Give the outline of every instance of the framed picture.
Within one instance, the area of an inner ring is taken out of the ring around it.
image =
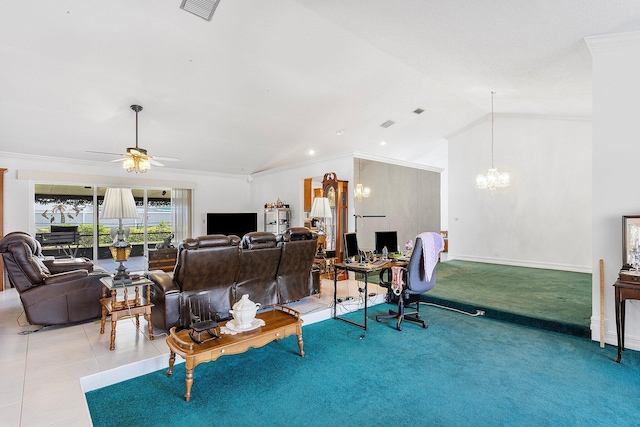
[[[622,248],[622,257],[623,263],[622,270],[628,270],[632,268],[632,260],[629,252],[634,248],[640,247],[640,215],[635,215],[633,216],[623,216],[622,233],[623,231]]]

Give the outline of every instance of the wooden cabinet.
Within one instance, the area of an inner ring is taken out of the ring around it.
[[[165,249],[149,249],[149,265],[148,267],[149,271],[157,270],[161,270],[167,272],[172,272],[175,266],[177,258],[177,248],[169,248]]]

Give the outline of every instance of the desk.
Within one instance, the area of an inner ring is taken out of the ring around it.
[[[102,306],[101,325],[100,334],[104,334],[106,319],[106,315],[110,314],[111,324],[110,350],[115,350],[116,324],[119,318],[123,318],[129,316],[135,316],[136,322],[136,326],[139,327],[139,315],[143,314],[148,325],[149,339],[153,341],[153,329],[151,321],[151,309],[154,305],[150,303],[150,287],[153,282],[145,278],[141,278],[128,284],[113,284],[113,277],[105,277],[100,279],[103,286],[102,298],[100,302]],[[146,301],[141,300],[140,289],[147,286]],[[118,300],[117,295],[118,289],[124,289],[124,300]],[[128,288],[134,288],[134,299],[129,299],[128,294]],[[112,294],[107,298],[107,290]]]
[[[265,325],[253,330],[239,333],[235,335],[223,334],[220,338],[199,344],[194,342],[190,337],[188,328],[177,332],[175,327],[172,327],[166,341],[170,349],[169,365],[167,374],[170,378],[172,374],[176,353],[185,359],[186,377],[185,381],[186,391],[184,396],[186,403],[190,401],[193,382],[193,370],[198,364],[216,360],[223,355],[241,354],[251,348],[261,347],[275,340],[283,339],[293,334],[297,335],[300,356],[304,357],[302,333],[301,325],[303,321],[300,317],[300,313],[286,306],[274,305],[273,310],[259,313],[255,317],[264,320]],[[225,326],[227,322],[223,322],[219,326]]]
[[[629,272],[625,272],[624,274],[621,273],[621,277],[623,276],[627,279],[617,281],[614,283],[616,323],[618,351],[616,362],[620,363],[624,344],[625,314],[625,306],[626,300],[640,300],[640,275],[634,275]],[[633,280],[634,276],[638,281]]]
[[[400,263],[389,261],[381,265],[354,263],[334,263],[334,293],[333,318],[352,324],[361,328],[367,331],[367,318],[368,296],[368,277],[370,273],[374,273],[396,265],[404,265]],[[364,301],[364,323],[362,324],[337,316],[337,286],[339,273],[338,270],[346,272],[350,271],[357,272],[364,274],[364,292],[365,296]]]

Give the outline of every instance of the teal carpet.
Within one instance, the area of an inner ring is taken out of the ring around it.
[[[587,339],[508,323],[481,317],[472,317],[429,306],[421,310],[430,325],[428,329],[406,323],[401,333],[395,330],[392,322],[375,323],[375,314],[384,312],[391,306],[383,304],[370,309],[369,332],[360,340],[362,331],[344,322],[330,320],[303,327],[305,358],[299,357],[296,338],[292,337],[196,367],[191,402],[184,402],[184,364],[176,365],[172,378],[167,378],[163,370],[85,394],[95,427],[121,425],[154,426],[216,425],[225,426],[391,426],[503,426],[640,426],[640,353],[626,350],[620,364],[615,363],[616,349],[611,346],[601,349],[597,343]],[[362,311],[349,315],[361,320]]]

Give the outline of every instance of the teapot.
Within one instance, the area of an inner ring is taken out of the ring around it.
[[[238,328],[243,329],[250,328],[258,310],[260,306],[260,303],[255,303],[249,300],[249,294],[244,294],[239,301],[234,304],[231,310],[228,311],[232,314],[236,325]]]

